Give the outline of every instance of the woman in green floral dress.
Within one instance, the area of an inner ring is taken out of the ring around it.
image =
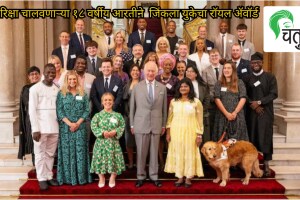
[[[121,114],[114,112],[112,109],[114,102],[114,96],[110,93],[104,93],[101,99],[104,109],[100,112],[96,114],[93,118],[91,122],[91,128],[93,132],[97,139],[94,145],[92,162],[91,167],[91,173],[95,173],[99,175],[99,182],[98,187],[101,188],[105,186],[105,174],[107,173],[111,174],[109,181],[109,187],[115,187],[115,179],[117,175],[121,174],[121,172],[125,170],[125,165],[123,156],[121,148],[119,143],[119,139],[122,135],[125,127],[125,123],[123,118]]]
[[[57,115],[59,122],[59,132],[58,153],[57,180],[60,185],[64,184],[69,184],[73,185],[91,183],[92,181],[90,170],[89,158],[88,141],[85,121],[89,116],[89,100],[83,89],[79,84],[78,77],[75,71],[67,72],[63,86],[57,97]]]

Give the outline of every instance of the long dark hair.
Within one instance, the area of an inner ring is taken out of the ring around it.
[[[198,68],[192,65],[191,65],[186,67],[186,71],[190,68],[192,68],[194,72],[195,72],[197,76],[196,77],[196,81],[197,81],[199,85],[203,85],[206,86],[206,84],[202,77],[201,76],[198,69],[196,69]]]
[[[192,82],[191,81],[189,78],[183,78],[182,81],[181,79],[177,85],[174,97],[175,101],[179,100],[182,96],[182,94],[180,92],[180,88],[183,83],[187,84],[189,86],[190,90],[188,96],[188,100],[189,98],[190,102],[194,102],[195,94]]]

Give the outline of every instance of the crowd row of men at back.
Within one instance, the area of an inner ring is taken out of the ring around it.
[[[213,42],[206,39],[207,31],[205,26],[199,26],[199,38],[190,44],[190,48],[182,39],[175,34],[176,24],[173,20],[167,23],[167,35],[156,40],[154,34],[146,30],[147,24],[145,19],[137,19],[138,30],[129,35],[128,44],[123,31],[117,31],[113,34],[113,22],[104,22],[103,29],[105,36],[97,39],[98,43],[89,36],[83,33],[84,29],[84,21],[80,19],[75,24],[76,32],[71,35],[63,30],[60,35],[61,46],[53,51],[49,59],[56,69],[56,76],[52,82],[63,90],[66,76],[68,70],[76,70],[78,80],[91,102],[91,117],[103,110],[104,105],[101,101],[104,93],[110,92],[114,97],[113,110],[123,114],[127,122],[126,146],[128,154],[129,168],[133,167],[133,146],[130,131],[136,130],[129,121],[129,111],[130,93],[132,89],[133,81],[136,74],[133,68],[137,67],[140,72],[138,79],[146,79],[147,84],[150,71],[145,72],[142,67],[150,61],[156,63],[157,73],[155,80],[166,86],[168,108],[175,93],[178,82],[186,76],[192,81],[195,95],[201,102],[203,106],[203,123],[204,129],[203,140],[207,141],[212,139],[217,141],[224,130],[228,130],[228,135],[237,139],[248,140],[256,144],[259,150],[263,152],[266,161],[272,160],[272,133],[273,101],[277,96],[277,87],[275,77],[269,74],[260,78],[256,78],[263,74],[262,63],[262,54],[255,52],[253,44],[246,40],[247,25],[241,24],[237,26],[238,40],[232,35],[227,33],[228,27],[226,22],[220,22],[220,32]],[[222,94],[228,90],[221,86],[215,91],[216,85],[222,77],[231,77],[234,70],[241,82],[234,80],[234,86],[228,84],[228,88],[237,87],[238,95]],[[248,127],[252,130],[248,133],[245,120],[245,114],[241,114],[247,97],[245,85],[256,94],[249,93],[252,99],[250,107],[258,117],[249,116],[250,122]],[[161,138],[159,144],[158,156],[162,171],[164,167],[163,153],[165,138]],[[156,163],[152,163],[154,168],[150,167],[149,172],[150,177],[156,186],[161,186],[155,171]],[[223,110],[215,100],[217,93],[221,99],[227,97],[221,105],[232,107],[234,111],[229,113]],[[144,179],[145,170],[139,163],[137,179]],[[19,159],[26,154],[26,146],[20,142]],[[223,64],[230,60],[231,71],[224,68],[227,74],[223,74]],[[144,151],[140,143],[144,138],[136,142],[138,154]],[[270,173],[267,161],[266,164],[265,173]],[[138,181],[136,186],[140,187],[144,183]],[[263,112],[270,112],[266,118]],[[232,101],[240,102],[234,106]],[[48,178],[43,176],[39,181]],[[51,179],[48,184],[54,184]],[[158,94],[164,93],[162,89]],[[41,174],[43,170],[36,171]],[[150,174],[156,174],[152,178]],[[91,132],[88,124],[87,129]],[[43,183],[41,187],[46,187]]]

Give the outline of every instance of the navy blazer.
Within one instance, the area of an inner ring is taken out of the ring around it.
[[[68,57],[67,61],[67,65],[65,68],[64,63],[63,55],[62,51],[61,46],[57,48],[52,51],[52,55],[55,55],[59,57],[61,61],[62,65],[63,68],[68,70],[72,70],[74,67],[75,62],[76,58],[80,53],[78,53],[78,51],[76,49],[69,45]]]
[[[104,85],[104,76],[102,75],[97,77],[96,78],[92,85],[90,96],[92,103],[92,116],[97,113],[103,110],[103,106],[101,103],[101,99],[102,95],[106,92],[108,92],[112,93],[115,98],[114,104],[113,106],[113,110],[117,112],[121,112],[120,111],[123,95],[123,84],[121,79],[117,77],[112,75],[111,78],[108,91],[105,90]]]
[[[130,76],[130,71],[131,67],[134,63],[134,58],[124,63],[123,70],[125,72]],[[139,69],[142,69],[143,68],[144,60],[145,59],[141,58],[142,60],[140,66],[139,64]]]
[[[74,47],[79,53],[80,54],[88,56],[87,55],[85,51],[82,51],[82,49],[80,45],[80,42],[76,33],[77,32],[74,32],[70,34],[70,38],[69,45]],[[93,39],[88,35],[83,33],[84,43],[91,40]]]
[[[144,52],[143,57],[144,59],[148,53],[148,52],[153,51],[155,51],[156,43],[156,39],[154,33],[150,32],[151,31],[146,30],[145,41],[143,45]],[[141,44],[140,38],[138,30],[129,35],[128,43],[128,47],[132,49],[132,47],[136,44]]]
[[[196,40],[195,40],[191,42],[190,45],[190,50],[189,54],[193,54],[193,53],[197,52],[196,45],[195,47]],[[206,38],[205,43],[206,43],[207,51],[209,51],[214,48],[214,43],[211,41],[207,39]]]
[[[239,65],[235,67],[237,67],[237,74],[239,79],[243,80],[244,84],[245,83],[249,80],[250,76],[252,73],[252,71],[250,65],[250,61],[246,60],[241,58],[240,61]]]

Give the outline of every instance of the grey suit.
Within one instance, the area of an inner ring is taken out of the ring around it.
[[[255,49],[254,44],[246,40],[243,46],[242,47],[242,58],[246,60],[250,60],[249,61],[251,60],[251,56],[255,53]]]
[[[86,72],[95,76],[99,76],[100,75],[100,71],[99,70],[101,66],[102,60],[98,57],[97,56],[96,65],[96,69],[93,68],[92,63],[92,62],[89,56],[86,57],[87,61],[87,70]]]
[[[227,33],[226,46],[226,54],[225,56],[221,55],[223,54],[222,49],[222,36],[218,33],[216,37],[214,39],[215,48],[217,48],[219,50],[221,57],[226,59],[227,60],[231,59],[231,49],[233,44],[237,42],[237,41],[234,35]]]
[[[160,138],[162,127],[166,127],[167,115],[167,92],[166,87],[162,84],[154,80],[154,99],[152,104],[148,96],[148,91],[147,84],[145,80],[143,80],[135,86],[132,92],[130,103],[130,124],[132,128],[133,126],[136,141],[137,151],[137,178],[140,180],[144,180],[146,177],[146,160],[150,146],[149,176],[151,180],[158,180],[158,150]]]
[[[219,67],[219,76],[217,80],[215,69],[214,71],[214,69],[212,65],[210,65],[210,66],[204,69],[202,73],[202,77],[204,81],[208,84],[209,88],[210,98],[211,102],[214,102],[214,89],[215,85],[220,78],[222,74],[222,71],[223,67],[221,64]]]

